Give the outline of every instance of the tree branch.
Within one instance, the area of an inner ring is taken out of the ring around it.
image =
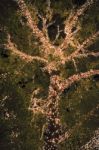
[[[85,53],[87,51],[86,48],[92,44],[94,40],[98,37],[99,33],[99,31],[97,32],[84,41],[81,45],[80,43],[76,51],[74,52],[70,55],[64,58],[63,57],[63,61],[64,63],[69,61],[75,58],[84,57],[90,56],[91,55],[97,57],[99,56],[99,53],[91,52],[87,53],[89,52]]]
[[[97,74],[99,74],[99,70],[92,70],[91,68],[91,70],[83,73],[75,74],[72,76],[71,76],[66,80],[61,83],[60,88],[61,94],[64,90],[64,89],[68,88],[73,84],[76,82],[78,82],[82,79],[85,79]]]
[[[42,30],[44,35],[46,36],[47,40],[49,40],[48,31],[47,27],[48,29],[47,25],[47,18],[46,18],[42,16],[38,13],[38,17],[42,20],[43,28]]]
[[[40,42],[41,41],[43,49],[44,49],[44,53],[48,56],[48,54],[52,53],[51,52],[51,49],[55,49],[55,47],[51,44],[49,40],[47,39],[46,38],[43,33],[39,30],[36,23],[32,18],[30,13],[24,1],[22,0],[18,0],[17,2],[21,10],[21,11],[26,18],[27,19],[27,23],[31,30],[32,30],[33,34],[35,34],[38,39],[39,37]]]
[[[81,58],[91,56],[95,57],[99,57],[99,52],[88,52],[90,53],[79,54],[73,58]]]
[[[40,88],[39,88],[35,90],[34,90],[31,97],[30,105],[28,109],[29,110],[33,112],[34,114],[41,113],[45,115],[46,115],[47,111],[46,113],[46,104],[45,100],[44,100],[40,98],[41,99],[34,97],[40,92]]]
[[[90,52],[88,53],[89,52],[81,54],[80,53],[76,55],[71,55],[64,59],[63,62],[65,63],[70,61],[76,58],[85,58],[91,56],[95,57],[99,57],[99,52]]]
[[[10,50],[13,54],[15,54],[23,60],[27,62],[32,62],[34,60],[40,61],[46,63],[47,63],[49,62],[45,59],[38,56],[31,56],[25,53],[20,51],[21,50],[18,50],[16,45],[14,44],[16,43],[11,42],[10,35],[8,35],[8,43],[4,45],[5,47],[6,48]]]
[[[59,37],[61,32],[63,31],[59,29],[59,25],[57,25],[57,33],[54,41],[52,42],[55,43]]]
[[[80,28],[78,25],[78,29],[77,27],[76,32],[72,33],[74,32],[72,32],[73,26],[74,28],[78,20],[78,17],[84,14],[85,10],[86,10],[90,7],[89,6],[93,4],[95,0],[87,0],[85,4],[83,5],[75,12],[73,13],[72,11],[68,19],[65,24],[65,31],[66,37],[63,42],[60,46],[60,47],[62,50],[66,48],[70,42],[71,42],[74,35],[76,33],[80,30]]]
[[[82,5],[77,11],[73,13],[71,11],[71,13],[67,21],[66,22],[65,31],[67,34],[71,34],[72,33],[72,29],[76,24],[78,20],[78,17],[84,14],[85,11],[93,4],[95,0],[88,0],[85,2],[86,3]]]
[[[88,150],[88,149],[92,150],[96,148],[98,149],[99,147],[99,127],[95,132],[93,137],[92,137],[90,141],[89,141],[84,145],[79,149],[81,150]]]
[[[76,72],[78,71],[78,70],[75,59],[72,59]]]
[[[80,51],[83,52],[84,52],[86,48],[92,44],[93,44],[93,42],[99,35],[99,31],[97,31],[97,32],[88,38],[81,44],[79,44],[78,49],[74,52],[73,56],[74,54],[77,55]]]

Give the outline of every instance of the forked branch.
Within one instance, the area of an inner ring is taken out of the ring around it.
[[[99,35],[99,31],[97,32],[88,38],[81,44],[80,43],[76,51],[74,52],[63,60],[64,62],[64,63],[69,61],[75,58],[84,57],[91,56],[91,55],[95,57],[98,57],[99,55],[99,53],[97,52],[86,52],[89,51],[85,49],[92,44]]]
[[[80,51],[84,53],[86,50],[85,49],[92,44],[94,44],[92,43],[96,40],[95,39],[99,37],[99,31],[96,32],[96,33],[92,35],[88,38],[81,44],[79,44],[78,48],[74,53],[74,54],[71,55],[74,55],[75,54],[76,56]]]
[[[78,17],[84,14],[84,12],[96,1],[94,0],[88,0],[84,3],[86,4],[84,4],[75,12],[73,13],[72,11],[67,21],[66,22],[65,31],[67,34],[71,34],[72,33],[72,29],[76,24],[78,20]]]
[[[40,42],[41,41],[44,52],[47,56],[48,56],[48,55],[51,51],[49,50],[54,49],[56,48],[50,43],[50,42],[44,35],[42,31],[39,30],[36,23],[32,18],[29,10],[28,9],[28,8],[25,3],[24,0],[18,0],[17,2],[21,10],[21,11],[26,18],[27,19],[27,23],[30,29],[32,30],[33,34],[35,34],[38,39],[39,37]]]
[[[33,112],[35,114],[41,113],[42,114],[46,115],[47,111],[46,113],[46,104],[45,100],[44,100],[40,98],[36,98],[37,95],[40,91],[39,87],[38,89],[34,90],[31,97],[30,105],[28,109],[29,110]]]
[[[75,12],[76,11],[72,12],[71,13],[69,17],[65,23],[65,31],[66,37],[63,42],[60,46],[60,47],[62,50],[65,49],[72,40],[74,35],[75,35],[75,31],[74,34],[72,30],[74,28],[78,20],[79,16],[83,15],[86,10],[96,1],[94,0],[87,0],[85,4],[84,4]],[[80,30],[79,25],[76,30],[76,33]]]

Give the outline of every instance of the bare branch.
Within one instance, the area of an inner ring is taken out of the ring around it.
[[[49,40],[48,31],[47,27],[48,29],[47,25],[47,18],[46,18],[42,16],[38,13],[38,17],[42,20],[43,28],[42,30],[44,35],[46,36],[47,40]]]
[[[57,25],[57,33],[54,41],[52,42],[55,43],[56,42],[60,35],[60,33],[64,30],[60,30],[59,27],[59,25]]]
[[[52,21],[47,24],[47,28],[54,24],[55,23],[55,19],[54,21]]]
[[[40,139],[41,141],[43,138],[44,133],[46,126],[46,124],[44,124],[42,128],[42,131]]]
[[[76,66],[76,62],[73,58],[72,61],[73,61],[76,72],[78,71],[77,64]]]

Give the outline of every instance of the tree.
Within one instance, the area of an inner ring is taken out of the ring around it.
[[[15,23],[15,28],[11,28],[9,21],[7,25],[5,22],[7,36],[6,37],[6,41],[3,45],[3,48],[8,50],[14,55],[19,58],[28,65],[34,62],[36,63],[36,67],[32,68],[34,73],[32,80],[36,86],[32,88],[32,92],[28,109],[33,112],[33,115],[38,115],[42,114],[46,118],[46,122],[42,128],[41,140],[43,139],[44,144],[43,147],[44,150],[65,149],[73,149],[73,142],[79,145],[75,145],[75,149],[79,149],[86,142],[81,138],[85,136],[78,134],[77,128],[81,134],[86,133],[80,127],[97,113],[99,106],[97,96],[94,92],[98,91],[94,88],[91,96],[96,99],[92,104],[88,101],[89,109],[81,115],[81,111],[77,110],[74,117],[74,114],[68,115],[65,119],[65,115],[72,111],[71,104],[70,107],[67,103],[63,102],[67,99],[70,102],[78,106],[76,102],[82,101],[82,99],[88,100],[88,97],[82,96],[88,94],[88,90],[90,90],[92,85],[99,88],[98,82],[99,74],[99,66],[98,68],[99,60],[98,62],[99,53],[97,49],[97,41],[99,34],[97,24],[99,24],[98,10],[97,5],[99,0],[87,0],[80,3],[80,1],[66,1],[68,2],[62,1],[52,3],[51,0],[43,1],[31,1],[19,0],[14,2],[18,5],[17,12],[18,17],[13,24]],[[32,48],[36,49],[37,53],[35,54],[31,53]],[[88,19],[88,27],[86,26],[86,22],[83,21]],[[64,104],[67,104],[68,107],[64,108]],[[62,12],[60,7],[64,6]],[[24,42],[28,42],[28,46],[24,43]],[[93,10],[95,11],[95,15],[93,15]],[[69,123],[70,118],[73,120]],[[45,5],[41,6],[42,2]],[[98,22],[94,23],[96,19]],[[25,48],[22,51],[21,48]],[[40,149],[39,145],[37,149]],[[58,10],[58,13],[55,11]],[[25,81],[26,84],[28,81]],[[74,99],[74,102],[71,100]],[[20,32],[20,34],[16,32]],[[80,109],[82,110],[82,106]],[[79,142],[77,142],[79,138]]]

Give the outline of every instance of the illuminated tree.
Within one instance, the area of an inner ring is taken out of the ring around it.
[[[7,37],[7,41],[3,46],[10,51],[13,55],[17,56],[22,60],[28,63],[35,61],[42,63],[44,67],[41,67],[41,72],[48,74],[50,79],[48,85],[48,94],[46,98],[42,98],[38,96],[43,91],[40,87],[34,90],[33,91],[31,97],[29,109],[35,114],[39,114],[40,113],[46,117],[46,124],[43,126],[42,131],[41,140],[43,137],[44,143],[43,150],[51,150],[58,149],[59,145],[63,142],[70,138],[74,133],[76,128],[80,128],[85,121],[89,118],[93,116],[94,112],[99,109],[99,105],[97,105],[86,114],[82,117],[82,121],[75,123],[75,125],[67,130],[62,123],[62,120],[60,108],[60,104],[62,100],[62,96],[64,93],[68,93],[68,91],[71,87],[76,86],[79,82],[85,80],[87,83],[87,79],[90,79],[99,75],[99,68],[94,65],[95,62],[98,63],[99,52],[92,47],[96,46],[91,47],[94,43],[98,41],[99,32],[94,23],[91,26],[88,22],[88,29],[84,20],[86,20],[85,16],[90,16],[93,21],[93,17],[90,11],[91,9],[93,10],[98,2],[94,0],[87,0],[81,4],[77,7],[72,1],[68,2],[68,6],[65,11],[63,7],[63,12],[60,11],[59,13],[55,14],[53,7],[52,9],[52,4],[51,0],[47,0],[42,7],[37,5],[42,5],[43,1],[41,2],[36,2],[21,0],[16,1],[19,7],[17,13],[21,13],[22,18],[24,19],[20,21],[23,27],[24,23],[29,27],[32,35],[37,38],[37,41],[41,55],[37,56],[30,55],[21,50],[19,46],[14,41],[9,31],[8,30]],[[55,8],[57,8],[59,4],[55,2]],[[70,108],[66,108],[67,114],[70,110]],[[82,66],[80,67],[81,64],[85,65],[84,69],[82,69]],[[61,5],[66,2],[60,2],[60,6]],[[41,7],[41,11],[37,8]],[[93,59],[91,66],[91,58]],[[40,73],[38,78],[40,79]]]

